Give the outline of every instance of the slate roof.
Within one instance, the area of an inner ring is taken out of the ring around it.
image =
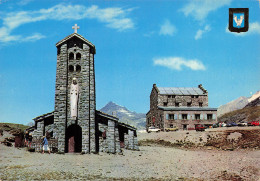
[[[103,112],[99,110],[96,110],[96,113],[101,116],[104,117],[105,117],[112,120],[117,121],[119,125],[123,127],[127,127],[127,128],[132,130],[136,130],[138,129],[130,125],[120,122],[119,123],[119,118],[118,118],[114,116]]]
[[[179,87],[158,87],[159,93],[159,94],[170,95],[206,95],[205,91],[204,93],[200,88],[193,87],[189,88]]]
[[[166,111],[217,111],[217,108],[203,107],[170,107],[158,106],[158,108]]]
[[[117,121],[120,119],[114,116],[103,112],[99,110],[96,110],[96,114],[101,115],[99,116],[105,117],[112,120]]]
[[[37,121],[41,121],[45,118],[49,117],[54,116],[54,110],[53,112],[47,113],[39,116],[35,118],[32,119],[37,122]]]

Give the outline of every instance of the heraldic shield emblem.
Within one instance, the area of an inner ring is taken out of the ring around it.
[[[229,8],[229,30],[232,32],[238,32],[236,33],[244,32],[248,31],[249,26],[248,25],[248,19],[249,9],[247,8]]]

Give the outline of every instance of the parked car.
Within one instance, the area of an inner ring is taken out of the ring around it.
[[[238,125],[234,122],[230,122],[232,123],[227,123],[226,126],[229,127],[233,127]]]
[[[165,130],[166,132],[171,131],[177,131],[178,129],[178,127],[174,126],[175,127],[165,128]]]
[[[162,131],[158,128],[156,128],[153,126],[151,127],[149,127],[147,132],[149,133],[152,132],[158,132]]]
[[[227,123],[226,126],[227,127],[232,127],[232,124],[231,123]]]
[[[213,128],[218,128],[219,127],[219,123],[215,123],[214,125],[213,123]]]
[[[259,121],[252,121],[248,123],[248,126],[259,126]]]
[[[222,123],[221,126],[222,127],[227,127],[227,124],[226,123]]]
[[[196,125],[195,128],[196,131],[205,131],[205,127],[202,125]]]
[[[234,122],[232,122],[231,125],[233,127],[238,126],[238,124]]]
[[[246,126],[247,126],[247,123],[243,122],[240,122],[239,124],[238,122],[238,126],[243,126],[241,127]]]

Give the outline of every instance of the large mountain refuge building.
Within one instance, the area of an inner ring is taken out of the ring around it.
[[[207,90],[203,88],[201,84],[196,87],[185,88],[177,87],[158,87],[154,83],[150,96],[150,109],[146,116],[146,126],[147,128],[151,126],[165,130],[165,128],[177,127],[184,130],[188,129],[189,130],[195,129],[195,125],[202,124],[208,127],[212,125],[217,122],[217,108],[212,108],[208,107],[208,94]]]

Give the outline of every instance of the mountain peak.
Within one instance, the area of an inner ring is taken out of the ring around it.
[[[101,111],[108,114],[113,115],[119,118],[119,121],[139,128],[144,128],[145,126],[145,117],[146,117],[144,113],[137,113],[133,111],[128,110],[126,107],[122,106],[119,105],[111,101],[109,101],[104,107],[99,110]]]

